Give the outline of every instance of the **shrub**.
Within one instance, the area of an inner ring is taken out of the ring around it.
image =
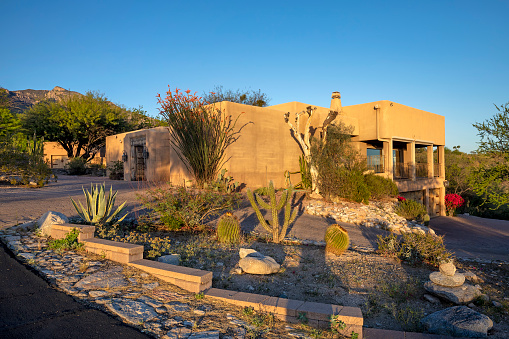
[[[49,248],[58,252],[65,250],[74,250],[83,248],[83,244],[78,242],[78,237],[80,232],[78,228],[73,228],[66,236],[65,238],[61,239],[57,239],[49,241],[48,246]]]
[[[311,145],[311,162],[318,170],[317,184],[320,192],[326,199],[330,199],[334,197],[339,197],[354,201],[367,203],[371,195],[363,174],[366,167],[365,161],[360,156],[358,152],[351,146],[350,139],[351,128],[348,128],[341,124],[339,125],[329,125],[327,129],[326,140],[313,139]]]
[[[452,254],[446,250],[443,240],[443,236],[436,236],[429,233],[424,234],[420,233],[404,233],[401,247],[399,257],[408,262],[414,264],[419,264],[423,262],[434,266],[438,266],[444,260],[451,258]]]
[[[372,199],[381,199],[396,196],[398,193],[398,189],[395,183],[390,179],[380,176],[373,174],[366,174],[364,178]]]
[[[86,160],[80,157],[73,157],[75,158],[71,158],[65,166],[66,172],[70,175],[82,175],[87,174]]]
[[[9,177],[11,184],[22,184],[26,185],[34,181],[39,188],[48,183],[50,178],[56,178],[53,174],[48,164],[44,162],[43,139],[38,139],[34,136],[32,139],[28,138],[21,134],[16,134],[0,139],[0,174]]]
[[[107,166],[107,169],[109,173],[109,179],[114,180],[123,180],[124,178],[124,165],[123,161],[119,160],[118,161],[114,161],[111,165]]]
[[[442,261],[450,259],[452,255],[445,247],[442,237],[430,234],[414,233],[404,233],[401,240],[394,234],[384,237],[379,235],[377,241],[378,247],[378,251],[383,254],[390,256],[398,257],[403,260],[415,265],[426,263],[437,267]]]
[[[216,180],[205,185],[206,188],[211,189],[217,192],[227,193],[229,194],[237,191],[239,187],[239,182],[235,182],[232,176],[226,176],[227,170],[223,168],[218,175]]]
[[[460,195],[456,194],[446,194],[445,197],[445,204],[447,212],[448,215],[452,215],[454,214],[456,209],[462,206],[464,202],[464,200]]]
[[[154,216],[159,217],[161,222],[170,230],[178,230],[184,227],[188,229],[194,229],[202,225],[206,218],[220,214],[224,209],[230,209],[237,203],[239,199],[237,195],[224,195],[209,190],[201,191],[195,191],[180,186],[176,191],[159,188],[148,190],[146,196],[138,196],[145,207],[153,211]]]
[[[171,240],[163,237],[152,236],[146,233],[131,232],[122,236],[116,235],[111,239],[118,242],[137,244],[144,246],[144,258],[151,259],[167,254],[171,252]]]
[[[427,213],[426,209],[424,205],[418,202],[411,200],[407,199],[399,202],[395,209],[396,214],[400,215],[408,220],[416,220],[420,219]]]
[[[205,184],[213,181],[224,162],[224,154],[227,147],[238,139],[240,130],[235,131],[235,127],[238,117],[234,120],[231,115],[227,115],[213,106],[205,106],[205,102],[195,94],[191,94],[188,89],[185,94],[176,89],[174,94],[169,88],[165,100],[158,94],[158,102],[161,106],[160,113],[165,119],[170,127],[171,141],[173,147],[188,170],[194,174],[197,183],[201,188]]]

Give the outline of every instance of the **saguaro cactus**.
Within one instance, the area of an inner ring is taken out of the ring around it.
[[[248,198],[261,224],[267,231],[272,233],[272,238],[273,242],[278,243],[284,239],[289,225],[295,220],[297,211],[295,209],[292,213],[291,202],[293,190],[292,186],[285,190],[279,201],[277,201],[274,186],[272,181],[270,181],[269,186],[268,194],[270,198],[270,203],[266,203],[258,194],[254,193],[249,189],[247,191]],[[258,203],[263,209],[271,210],[272,214],[272,224],[269,224],[262,214],[258,206]],[[280,228],[278,213],[285,206],[284,223]]]

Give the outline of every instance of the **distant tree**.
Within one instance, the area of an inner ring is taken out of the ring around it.
[[[8,91],[5,89],[0,87],[0,108],[1,108],[9,109],[10,104],[10,100],[8,95]]]
[[[509,102],[504,105],[500,106],[495,105],[497,111],[494,116],[480,123],[472,124],[478,130],[478,134],[481,138],[479,145],[478,153],[488,155],[489,161],[482,161],[477,168],[473,171],[471,183],[472,189],[477,195],[483,198],[485,203],[491,204],[498,208],[509,203],[509,191],[508,187],[509,175],[509,168],[508,164],[509,158]]]
[[[479,149],[479,152],[484,153],[490,153],[509,154],[509,102],[501,106],[494,105],[498,112],[491,118],[483,122],[472,124],[478,130],[478,134],[481,138]]]
[[[216,86],[212,91],[208,93],[204,93],[202,97],[203,101],[210,104],[216,102],[227,101],[249,105],[263,107],[267,106],[269,101],[271,100],[266,94],[261,92],[261,90],[256,91],[254,90],[242,90],[238,89],[234,91],[230,89],[227,90],[223,89],[223,86]]]
[[[88,161],[94,158],[96,154],[105,144],[106,136],[128,131],[130,126],[127,111],[109,102],[105,96],[96,92],[88,92],[84,95],[71,95],[59,102],[49,101],[40,102],[24,113],[22,118],[23,126],[28,133],[34,132],[49,141],[56,141],[66,150],[69,158],[80,157]]]
[[[159,118],[155,118],[148,116],[146,112],[141,105],[140,107],[131,109],[126,109],[128,122],[127,130],[130,131],[157,127],[162,126],[168,126],[167,122]]]
[[[19,119],[13,115],[11,113],[8,109],[4,108],[0,108],[0,138],[4,138],[5,137],[13,134],[19,132],[21,127],[21,123]]]

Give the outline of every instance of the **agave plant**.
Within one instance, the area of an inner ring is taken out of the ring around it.
[[[121,205],[112,213],[117,193],[117,190],[114,194],[110,185],[110,191],[108,196],[105,195],[105,184],[103,183],[102,185],[96,184],[95,188],[92,183],[90,192],[83,188],[87,203],[87,208],[84,207],[79,200],[79,207],[73,199],[71,198],[73,204],[80,217],[87,222],[96,225],[102,225],[110,223],[113,219],[123,211],[126,201]],[[127,215],[127,213],[116,221],[118,222],[122,221]]]

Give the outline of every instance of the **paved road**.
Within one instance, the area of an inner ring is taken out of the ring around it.
[[[0,242],[0,338],[8,338],[12,339],[21,338],[25,339],[34,338],[40,339],[77,338],[150,338],[137,330],[125,325],[120,321],[98,310],[88,308],[64,293],[53,288],[46,282],[17,261],[6,250]]]
[[[458,257],[479,258],[486,260],[501,260],[509,262],[509,221],[504,220],[488,219],[472,216],[467,216],[461,215],[457,217],[441,217],[433,218],[430,222],[430,226],[437,234],[445,236],[446,247],[454,252]]]

